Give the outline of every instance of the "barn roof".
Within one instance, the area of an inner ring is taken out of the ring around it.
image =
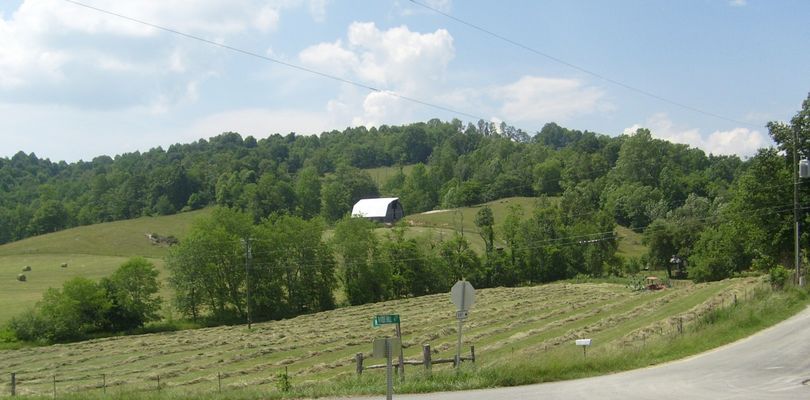
[[[386,215],[389,204],[400,199],[395,197],[393,198],[378,198],[362,199],[357,202],[353,207],[351,215],[353,216],[372,217],[385,217]]]

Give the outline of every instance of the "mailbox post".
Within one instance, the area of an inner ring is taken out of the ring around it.
[[[585,359],[587,357],[586,352],[587,354],[587,347],[591,345],[591,339],[577,339],[575,342],[577,346],[581,346],[583,349],[583,355]]]

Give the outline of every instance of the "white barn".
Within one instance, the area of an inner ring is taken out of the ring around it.
[[[389,223],[393,223],[404,217],[404,210],[398,198],[372,198],[368,199],[361,199],[354,205],[351,213],[352,217],[363,217],[378,222]]]

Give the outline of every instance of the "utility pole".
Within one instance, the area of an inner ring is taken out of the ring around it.
[[[799,170],[798,151],[797,149],[799,145],[798,138],[798,130],[794,126],[793,131],[793,160],[794,190],[794,249],[796,274],[796,278],[795,282],[797,286],[801,284],[800,247],[800,225],[799,193]]]
[[[244,240],[245,246],[245,269],[246,291],[246,313],[247,319],[248,329],[251,329],[252,322],[251,317],[251,298],[250,265],[252,257],[251,240],[249,237]]]

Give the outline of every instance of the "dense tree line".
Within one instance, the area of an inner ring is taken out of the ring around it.
[[[568,257],[564,245],[557,249],[537,248],[537,243],[568,242],[579,236],[608,247],[610,241],[596,234],[610,232],[615,223],[643,233],[651,253],[631,264],[673,269],[687,269],[694,279],[719,279],[755,265],[765,269],[776,264],[791,266],[792,171],[794,146],[803,157],[810,154],[808,99],[790,123],[770,123],[768,129],[778,148],[764,149],[746,161],[734,156],[707,155],[698,149],[657,139],[647,129],[615,137],[547,124],[533,136],[505,124],[430,121],[399,126],[361,127],[323,133],[319,136],[273,135],[259,140],[230,132],[206,140],[117,156],[97,158],[89,162],[55,163],[22,153],[0,162],[0,243],[76,225],[153,214],[166,214],[215,204],[244,213],[257,227],[286,216],[330,226],[341,220],[358,198],[380,195],[399,196],[408,214],[436,208],[472,205],[509,196],[529,196],[563,200],[532,210],[517,210],[509,218],[509,232],[499,233],[504,249],[495,249],[493,235],[487,235],[486,259],[481,262],[483,270],[508,271],[499,259],[504,257],[515,271],[487,275],[492,282],[534,282],[570,276],[587,264],[591,274],[604,273],[604,265],[617,265],[606,250],[594,255],[578,252]],[[378,186],[362,167],[415,165]],[[437,256],[454,257],[453,265],[466,265],[463,242],[440,250]],[[371,263],[383,256],[369,254],[363,263]],[[545,230],[517,223],[528,219]],[[480,230],[486,232],[487,218],[482,215]],[[801,184],[802,198],[807,198],[807,185]],[[234,299],[227,307],[241,308]],[[237,290],[228,286],[216,290]]]
[[[479,288],[548,282],[580,275],[601,275],[617,263],[613,221],[603,212],[588,218],[571,219],[559,202],[539,201],[530,219],[520,218],[521,208],[513,209],[504,229],[494,229],[495,221],[490,208],[482,207],[476,220],[487,243],[485,254],[478,254],[463,235],[457,234],[445,240],[411,234],[405,224],[380,232],[378,224],[362,218],[343,217],[335,223],[333,236],[325,237],[323,219],[319,217],[307,220],[297,216],[274,214],[256,224],[249,213],[232,208],[216,208],[211,215],[196,220],[189,236],[173,249],[167,262],[177,310],[192,319],[221,322],[246,320],[249,311],[254,320],[278,319],[331,309],[337,306],[336,291],[345,304],[353,305],[444,292],[458,279],[467,279]],[[508,254],[494,248],[495,238],[507,237],[510,244]],[[572,242],[569,237],[581,238]]]

